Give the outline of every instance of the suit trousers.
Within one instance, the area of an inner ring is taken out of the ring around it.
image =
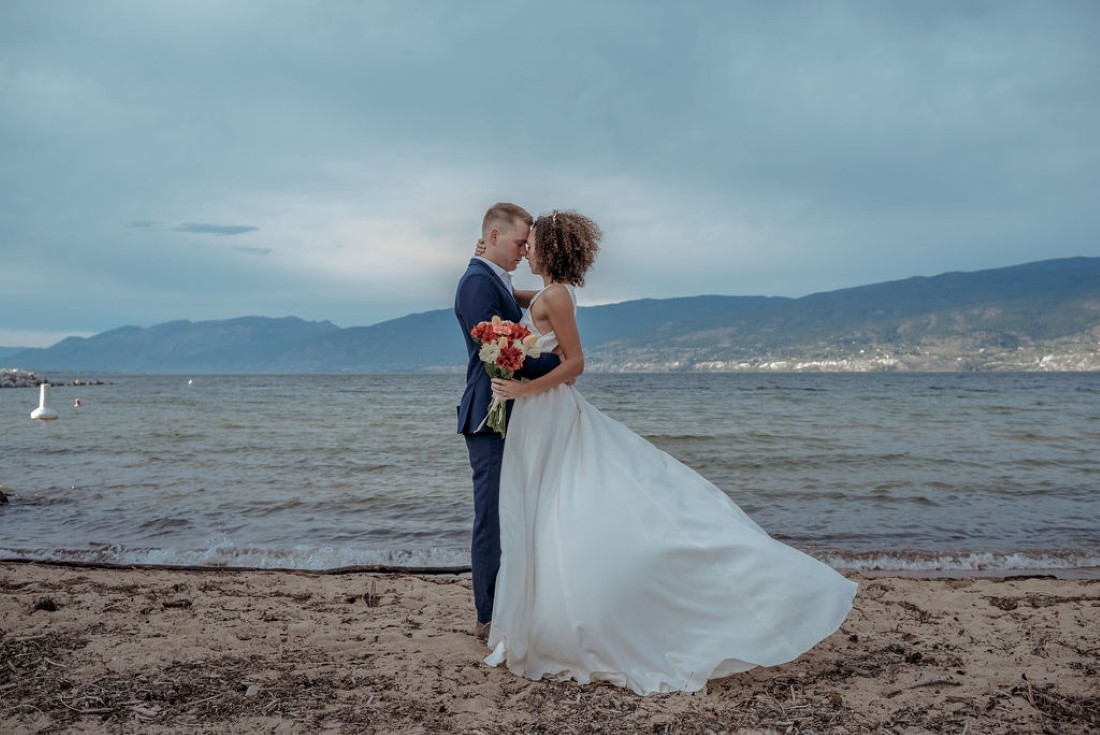
[[[493,431],[481,434],[464,434],[473,475],[474,497],[474,518],[471,547],[472,584],[478,621],[483,623],[491,621],[496,579],[500,564],[499,485],[505,440]]]

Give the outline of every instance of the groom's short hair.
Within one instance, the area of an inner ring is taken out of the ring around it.
[[[533,225],[533,216],[523,208],[516,204],[505,202],[498,202],[490,207],[484,216],[482,228],[484,234],[495,226],[499,227],[504,225],[511,227],[513,220],[518,219],[526,222],[528,226]]]

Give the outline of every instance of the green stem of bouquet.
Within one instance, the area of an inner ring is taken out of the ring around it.
[[[489,408],[488,412],[487,423],[490,428],[496,431],[504,438],[506,438],[507,420],[507,400],[498,402],[494,398]],[[490,378],[496,378],[511,379],[513,376],[513,372],[491,364],[486,364],[485,366]]]

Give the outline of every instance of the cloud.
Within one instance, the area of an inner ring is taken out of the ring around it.
[[[211,234],[225,236],[233,236],[256,231],[260,228],[254,226],[240,225],[223,225],[200,223],[186,223],[174,228],[177,231],[194,233]]]
[[[233,246],[234,250],[244,253],[257,256],[264,256],[268,255],[272,252],[271,248],[240,246]]]
[[[90,331],[130,323],[267,313],[363,324],[448,304],[488,204],[511,199],[536,212],[573,207],[597,219],[606,233],[598,263],[580,297],[582,303],[706,293],[798,295],[875,281],[1075,255],[1100,255],[1100,210],[1091,201],[1100,184],[1100,90],[1093,70],[1100,67],[1100,7],[1094,3],[962,2],[702,2],[674,7],[662,3],[493,1],[471,4],[287,3],[102,0],[94,4],[8,3],[0,13],[0,251],[0,312],[26,314],[26,329]],[[263,227],[262,248],[247,236]]]

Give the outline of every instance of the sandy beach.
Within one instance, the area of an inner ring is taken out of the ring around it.
[[[628,733],[817,732],[1085,733],[1100,731],[1100,580],[1037,577],[942,579],[852,576],[861,585],[852,614],[839,631],[795,662],[711,682],[705,693],[641,697],[610,686],[524,680],[480,662],[488,650],[470,633],[474,617],[468,578],[452,575],[385,575],[88,568],[0,562],[0,731],[7,733],[126,733],[477,732]]]

